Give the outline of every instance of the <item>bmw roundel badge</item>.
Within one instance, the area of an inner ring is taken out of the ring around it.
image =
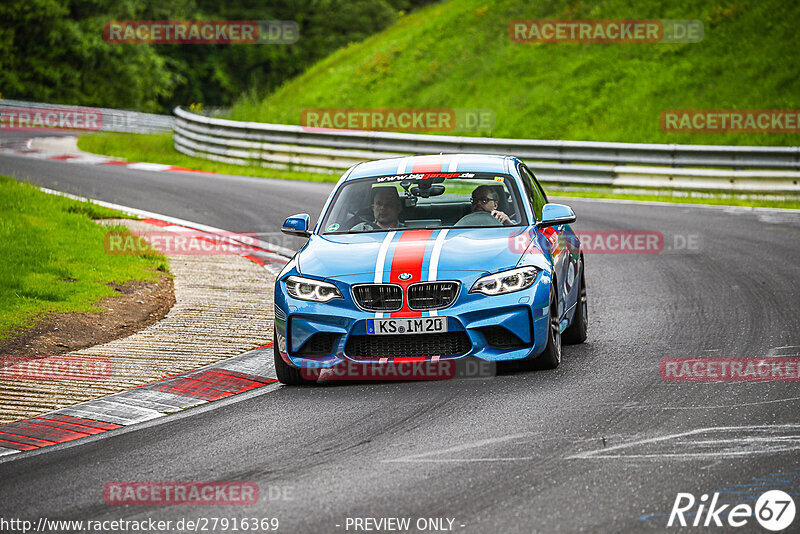
[[[403,281],[407,281],[411,279],[412,278],[412,274],[408,273],[401,273],[398,277],[399,279]]]

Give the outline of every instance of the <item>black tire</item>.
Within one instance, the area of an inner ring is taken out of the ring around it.
[[[584,265],[583,258],[581,258],[579,266],[580,273],[579,278],[578,300],[572,324],[562,333],[562,343],[568,345],[581,344],[587,339],[588,319],[588,305],[584,272]]]
[[[303,377],[300,370],[286,363],[281,356],[279,349],[278,351],[277,337],[275,332],[273,336],[274,358],[274,363],[277,377],[280,382],[287,385],[304,385],[311,384],[315,381],[308,380]]]
[[[546,346],[544,350],[540,355],[526,363],[523,367],[534,370],[552,370],[559,366],[561,359],[561,338],[560,325],[555,287],[551,287],[550,302],[550,309],[548,323],[548,337]]]

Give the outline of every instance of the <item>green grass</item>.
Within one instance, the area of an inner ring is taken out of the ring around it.
[[[333,182],[337,181],[341,174],[326,174],[294,170],[282,170],[253,166],[246,166],[217,162],[185,155],[173,149],[172,133],[143,134],[111,133],[106,132],[79,137],[78,147],[87,152],[121,158],[127,161],[167,164],[197,170],[228,174],[286,179]]]
[[[749,145],[800,145],[799,133],[664,133],[658,121],[662,111],[681,109],[799,109],[800,101],[800,50],[795,31],[800,24],[800,3],[781,0],[699,0],[687,4],[661,0],[578,2],[571,0],[447,0],[405,16],[387,30],[335,52],[260,101],[245,97],[234,106],[230,115],[233,119],[298,125],[303,108],[491,108],[496,115],[496,127],[474,135],[519,138],[662,143]],[[705,38],[699,43],[666,44],[514,43],[508,37],[508,22],[519,19],[699,19],[705,24]]]
[[[107,231],[128,231],[123,227],[102,227],[91,219],[126,217],[116,211],[59,196],[46,194],[31,185],[19,182],[10,177],[0,176],[0,264],[0,341],[34,324],[48,313],[59,312],[100,312],[92,304],[102,299],[118,294],[106,284],[113,282],[119,284],[134,280],[155,280],[159,273],[168,271],[167,259],[160,254],[135,255],[110,255],[105,252],[103,238]]]

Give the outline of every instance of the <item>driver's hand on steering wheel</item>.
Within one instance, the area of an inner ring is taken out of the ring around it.
[[[493,210],[490,214],[494,217],[499,221],[504,224],[512,224],[510,217],[503,212],[499,210]]]

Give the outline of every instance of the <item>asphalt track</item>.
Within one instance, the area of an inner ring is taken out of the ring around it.
[[[631,532],[663,530],[677,493],[722,493],[727,502],[752,503],[765,489],[782,489],[800,499],[800,389],[797,382],[666,382],[659,375],[659,361],[667,357],[755,357],[800,355],[800,213],[647,205],[568,199],[578,217],[577,230],[658,230],[665,235],[665,250],[658,254],[594,254],[586,256],[590,321],[589,340],[582,346],[565,347],[563,364],[555,371],[507,374],[490,379],[356,384],[297,388],[277,387],[80,443],[60,445],[0,463],[0,518],[167,519],[214,517],[278,517],[281,532],[348,532],[346,518],[386,517],[454,518],[453,532]],[[274,237],[285,215],[308,211],[315,220],[332,185],[229,176],[145,172],[0,155],[0,174],[12,174],[42,186],[169,215],[238,232],[257,232]],[[164,481],[243,480],[258,483],[262,496],[256,505],[241,507],[189,506],[108,506],[103,501],[103,486],[109,481]],[[687,239],[698,239],[696,250],[674,250]],[[740,532],[765,532],[752,518]],[[273,499],[279,488],[289,498]],[[791,527],[800,531],[800,517]]]

